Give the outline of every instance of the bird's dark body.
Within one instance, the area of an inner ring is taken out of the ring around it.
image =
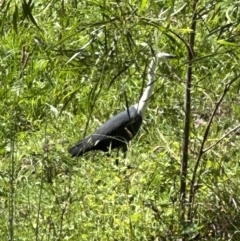
[[[122,112],[113,117],[106,122],[93,134],[87,137],[79,142],[75,146],[71,147],[69,151],[73,157],[76,156],[80,156],[85,153],[92,150],[101,150],[105,152],[109,151],[109,149],[122,148],[126,148],[128,143],[137,133],[142,123],[142,116],[137,113],[135,106],[133,106],[128,109]]]
[[[153,88],[155,82],[154,77],[157,60],[161,61],[165,60],[169,58],[174,58],[174,55],[160,52],[155,56],[152,59],[149,65],[147,76],[148,79],[148,83],[137,104],[133,105],[129,109],[124,111],[113,117],[101,126],[96,132],[82,140],[77,144],[75,146],[71,147],[69,151],[73,157],[76,156],[80,156],[85,153],[92,150],[101,150],[105,152],[109,151],[109,149],[122,148],[126,151],[127,149],[127,144],[137,133],[140,128],[144,114],[149,103],[150,97],[152,96]]]

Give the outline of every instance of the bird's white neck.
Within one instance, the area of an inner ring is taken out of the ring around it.
[[[138,114],[139,114],[143,117],[145,113],[147,107],[149,103],[150,99],[151,98],[154,86],[154,80],[156,65],[156,58],[154,57],[151,61],[148,70],[147,77],[148,81],[147,86],[142,95],[138,103],[137,105],[136,103],[136,107]]]

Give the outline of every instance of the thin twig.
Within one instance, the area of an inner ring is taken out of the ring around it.
[[[239,74],[226,84],[222,95],[219,100],[218,100],[214,109],[211,116],[206,128],[200,148],[197,159],[192,176],[190,187],[189,202],[190,206],[188,214],[188,218],[190,221],[192,217],[191,212],[193,206],[194,192],[194,184],[196,179],[196,175],[200,162],[201,158],[204,153],[204,145],[206,141],[207,140],[211,125],[213,121],[214,116],[215,116],[218,109],[224,98],[231,86],[240,76],[240,74]]]
[[[240,125],[237,126],[231,130],[227,133],[223,135],[220,139],[213,144],[202,151],[204,155],[204,153],[205,153],[214,147],[218,144],[224,139],[231,134],[240,128]]]

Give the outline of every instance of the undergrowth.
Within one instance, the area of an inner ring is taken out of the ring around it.
[[[187,4],[177,1],[152,2],[148,1],[137,2],[75,1],[3,1],[0,5],[1,30],[0,61],[0,106],[1,110],[0,139],[0,235],[3,239],[16,240],[239,240],[240,223],[239,156],[239,96],[238,3],[231,1],[214,2],[192,1]],[[71,158],[67,149],[86,135],[90,134],[110,117],[123,110],[127,105],[136,103],[145,86],[147,69],[150,58],[158,51],[174,53],[177,58],[159,66],[156,75],[156,87],[141,130],[130,144],[127,158],[113,150],[109,155],[99,152],[90,152],[79,158]],[[191,96],[188,108],[186,95]],[[182,152],[187,142],[187,153]]]

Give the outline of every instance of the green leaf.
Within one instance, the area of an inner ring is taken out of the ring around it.
[[[140,14],[147,9],[148,0],[142,0],[140,7],[138,11],[138,14]]]
[[[231,46],[236,47],[240,45],[238,44],[224,40],[225,39],[221,39],[216,41],[218,42],[216,43],[222,44],[220,45]]]
[[[26,1],[27,0],[23,0],[22,7],[25,17],[29,18],[34,25],[41,31],[43,30],[38,26],[38,25],[35,19],[32,14],[32,10],[34,6],[34,3],[32,3],[32,0],[29,0],[28,4]]]

